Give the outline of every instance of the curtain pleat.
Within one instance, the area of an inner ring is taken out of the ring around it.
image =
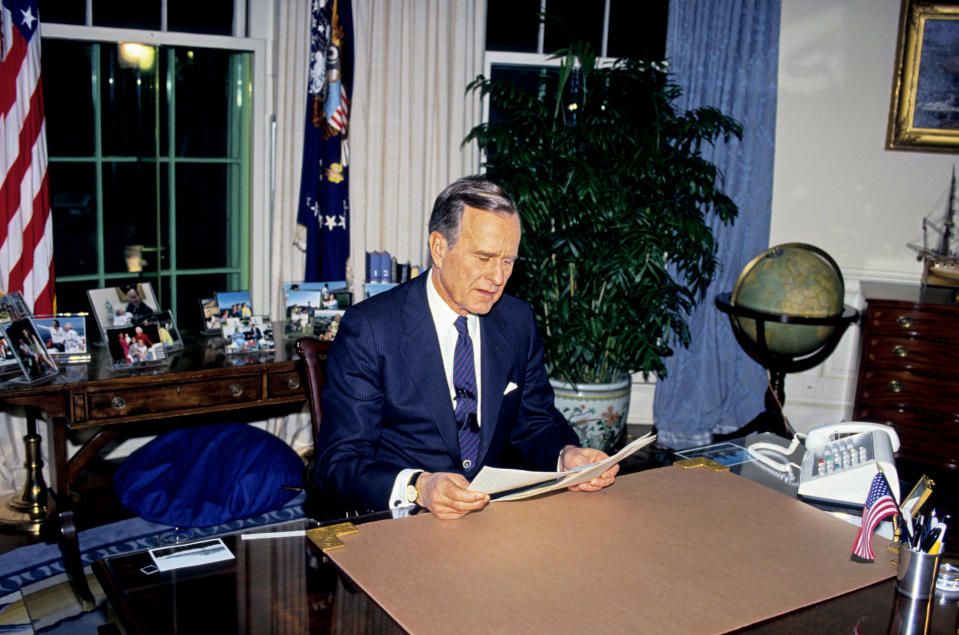
[[[712,105],[743,124],[743,139],[719,144],[703,153],[724,175],[723,189],[739,206],[739,216],[730,228],[713,218],[711,225],[718,241],[720,269],[705,298],[689,318],[692,340],[689,349],[678,348],[666,362],[668,378],[657,382],[654,405],[654,420],[660,441],[677,449],[711,442],[712,434],[730,432],[742,427],[762,410],[766,383],[765,371],[742,351],[735,340],[727,317],[713,303],[719,293],[731,291],[739,273],[752,257],[768,247],[772,195],[781,0],[688,0],[670,3],[667,48],[671,74],[684,92],[677,105],[683,110]]]
[[[353,221],[350,246],[353,257],[354,294],[360,290],[365,273],[364,252],[383,249],[402,261],[426,268],[429,264],[426,235],[429,214],[436,195],[452,180],[478,171],[478,151],[473,143],[464,148],[460,145],[470,128],[480,122],[482,111],[478,96],[465,94],[466,84],[482,71],[485,30],[486,0],[371,0],[354,3],[354,21],[356,33],[354,99],[350,133],[352,157],[350,192]]]

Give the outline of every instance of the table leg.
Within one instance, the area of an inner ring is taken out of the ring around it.
[[[68,423],[65,418],[54,418],[52,424],[53,443],[51,460],[55,468],[56,487],[55,492],[58,523],[58,543],[65,569],[73,590],[84,611],[92,610],[97,607],[84,574],[74,517],[73,504],[70,493],[69,465],[67,459],[67,433]]]

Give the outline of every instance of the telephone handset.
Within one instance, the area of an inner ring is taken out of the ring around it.
[[[816,427],[808,430],[805,441],[806,451],[803,457],[800,475],[799,495],[812,499],[845,504],[860,505],[864,503],[872,481],[878,469],[883,471],[895,500],[899,501],[900,491],[894,456],[900,445],[895,429],[885,425],[867,422],[843,422]]]

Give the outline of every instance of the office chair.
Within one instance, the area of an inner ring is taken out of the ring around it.
[[[313,454],[303,469],[303,481],[307,496],[304,508],[307,515],[314,518],[328,515],[321,490],[314,480],[315,465],[319,451],[317,444],[322,417],[321,402],[321,394],[325,379],[325,357],[331,343],[310,337],[304,337],[296,340],[296,349],[306,368],[308,398],[310,403],[313,446]]]
[[[326,358],[331,342],[323,341],[313,337],[305,337],[296,340],[296,349],[306,368],[308,394],[310,403],[312,424],[313,454],[303,471],[303,482],[308,497],[303,507],[306,515],[321,521],[359,515],[363,510],[345,507],[325,494],[314,479],[316,463],[320,450],[317,444],[322,417],[321,396],[326,376],[325,368]]]

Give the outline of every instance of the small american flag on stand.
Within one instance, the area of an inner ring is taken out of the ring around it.
[[[873,479],[863,509],[861,527],[856,539],[852,553],[865,560],[875,560],[875,555],[871,546],[871,537],[876,527],[880,521],[899,512],[898,505],[894,499],[887,481],[883,473],[879,470]]]

